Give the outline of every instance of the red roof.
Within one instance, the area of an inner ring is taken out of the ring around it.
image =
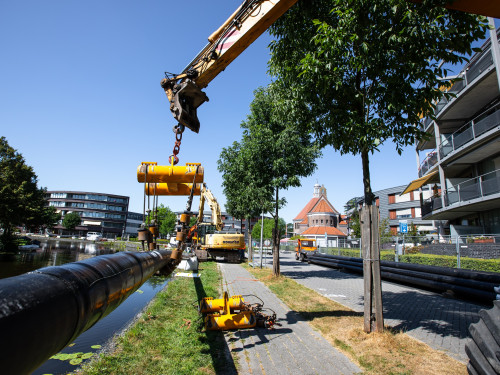
[[[299,220],[303,221],[301,220],[307,219],[307,215],[317,202],[318,202],[319,198],[312,198],[307,204],[300,212],[294,220],[294,221]]]
[[[328,213],[332,212],[335,213],[335,211],[328,203],[325,199],[322,199],[311,212]]]
[[[346,234],[345,234],[335,227],[320,226],[318,227],[310,227],[301,233],[301,235],[323,235],[326,233],[327,235],[340,236],[346,236]]]

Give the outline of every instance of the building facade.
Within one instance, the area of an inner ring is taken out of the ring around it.
[[[61,213],[62,217],[61,221],[54,228],[54,232],[60,235],[72,235],[85,236],[87,232],[99,232],[103,237],[111,238],[122,236],[126,226],[129,198],[130,197],[111,194],[89,192],[63,191],[48,191],[46,195],[47,203],[50,206],[55,207],[57,212]],[[77,212],[81,217],[81,224],[72,231],[65,229],[62,224],[65,215],[72,212]]]
[[[298,235],[305,237],[316,239],[319,246],[338,246],[339,239],[347,237],[347,233],[340,230],[340,228],[344,228],[345,220],[327,199],[327,190],[323,185],[315,184],[313,192],[313,197],[293,220],[293,232],[294,236]]]
[[[144,222],[144,215],[141,213],[132,212],[128,212],[127,215],[125,231],[125,235],[132,237],[137,237],[139,229]]]
[[[447,220],[449,224],[449,233],[453,236],[459,235],[500,233],[500,65],[500,50],[498,42],[498,30],[490,30],[490,37],[457,76],[462,79],[456,83],[448,90],[456,97],[441,100],[437,105],[435,111],[436,120],[429,118],[422,119],[420,126],[429,136],[428,140],[421,141],[417,146],[418,170],[419,179],[412,182],[405,191],[409,191],[427,185],[427,191],[430,185],[435,185],[431,196],[422,196],[422,215],[423,219]]]

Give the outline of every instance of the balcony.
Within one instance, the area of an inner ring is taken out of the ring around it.
[[[429,153],[423,161],[420,166],[418,172],[418,176],[421,177],[425,175],[433,166],[437,164],[438,161],[437,154],[436,150],[430,152]]]
[[[500,194],[500,169],[465,181],[450,188],[443,192],[444,195],[445,207],[451,209],[455,207],[462,207],[474,203],[481,203],[492,198],[497,198],[494,194]],[[423,218],[428,215],[443,208],[442,203],[441,194],[425,200],[421,208]],[[486,204],[484,207],[486,209],[495,207],[493,205]],[[432,217],[436,219],[446,218],[444,217]]]
[[[439,147],[440,158],[443,159],[454,151],[474,140],[485,133],[494,128],[500,126],[500,109],[495,108],[495,111],[486,115],[482,114],[475,119],[469,122],[462,127],[460,129],[449,135],[442,141]],[[492,111],[490,109],[487,113]]]

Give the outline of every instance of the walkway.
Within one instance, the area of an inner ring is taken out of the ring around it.
[[[253,374],[281,374],[286,375],[295,374],[299,375],[318,374],[352,374],[361,373],[360,369],[341,353],[334,348],[317,332],[310,327],[302,318],[287,307],[263,284],[253,278],[251,274],[238,264],[219,263],[223,278],[223,287],[231,295],[255,295],[262,299],[265,307],[270,308],[276,312],[281,327],[277,326],[272,330],[259,328],[235,331],[225,333],[226,340],[231,351],[238,354],[238,374]],[[251,297],[245,297],[246,301],[251,303],[259,301]]]
[[[454,358],[464,362],[469,361],[465,352],[465,344],[469,336],[468,331],[469,324],[479,321],[478,311],[488,307],[444,296],[443,295],[384,281],[382,285],[385,324],[399,330],[404,330],[411,336],[427,344],[435,349],[442,350]],[[358,312],[363,312],[363,277],[316,265],[296,261],[292,252],[280,252],[281,273],[294,279],[299,283]],[[270,259],[263,263],[270,266]]]

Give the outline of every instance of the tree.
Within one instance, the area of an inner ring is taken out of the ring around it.
[[[403,0],[315,0],[312,7],[294,7],[271,27],[271,34],[280,39],[271,43],[270,71],[277,77],[277,83],[288,89],[285,110],[302,116],[305,107],[311,120],[304,130],[311,130],[322,147],[332,146],[342,154],[361,155],[365,204],[372,204],[374,197],[371,189],[369,167],[369,154],[378,150],[378,146],[388,139],[393,141],[399,154],[407,146],[424,137],[425,133],[417,125],[422,116],[432,116],[436,101],[449,94],[442,91],[441,87],[450,87],[455,79],[444,79],[449,71],[441,66],[440,62],[462,64],[472,51],[471,43],[483,37],[486,27],[485,18],[429,5],[429,1],[417,4]]]
[[[45,195],[46,190],[37,186],[37,177],[32,168],[26,164],[22,155],[9,145],[5,137],[0,137],[0,226],[3,230],[0,241],[5,247],[12,242],[13,236],[13,229],[17,226],[25,225],[32,228],[36,228],[45,225],[52,225],[54,222],[54,209],[46,207]]]
[[[434,5],[435,1],[425,0],[420,4],[402,0],[311,0],[315,2],[306,7],[294,7],[271,27],[271,34],[279,39],[271,43],[270,73],[277,77],[276,85],[282,86],[284,110],[303,119],[305,110],[311,122],[295,121],[300,126],[313,134],[321,147],[331,146],[342,154],[360,155],[363,174],[364,201],[368,209],[374,200],[370,179],[369,158],[385,140],[392,140],[399,154],[406,146],[426,137],[425,133],[417,126],[422,116],[434,116],[435,104],[443,97],[452,96],[441,89],[451,87],[455,80],[446,78],[449,70],[442,67],[441,63],[463,64],[472,52],[471,43],[483,37],[486,29],[486,18],[445,9]],[[368,243],[364,257],[372,263],[375,256],[371,245],[374,234],[367,227],[365,247]],[[365,273],[365,285],[373,285],[370,275]],[[381,293],[378,289],[376,298],[381,312]],[[377,326],[383,328],[383,323],[377,319]],[[375,271],[379,272],[380,268],[377,261]],[[365,304],[368,300],[365,288]],[[371,218],[364,221],[369,225]]]
[[[79,213],[77,212],[70,212],[65,215],[63,219],[62,224],[65,228],[71,231],[75,229],[75,227],[81,224],[81,217]]]
[[[273,231],[274,225],[274,220],[266,218],[264,220],[263,239],[271,239]],[[262,220],[259,220],[254,226],[252,232],[252,237],[260,239]],[[284,219],[279,218],[279,222],[278,226],[280,234],[282,239],[284,235],[286,223]]]
[[[177,217],[175,213],[171,211],[169,207],[160,204],[157,209],[159,232],[161,235],[166,236],[174,231],[177,219]]]
[[[299,177],[311,175],[316,167],[314,160],[319,154],[317,147],[312,143],[308,134],[300,131],[295,127],[290,126],[286,113],[281,109],[280,96],[276,94],[272,86],[265,88],[260,88],[255,91],[254,96],[247,119],[241,126],[244,130],[241,143],[234,143],[232,148],[223,150],[220,166],[232,160],[236,167],[224,168],[218,168],[222,172],[226,172],[223,177],[226,184],[226,178],[229,183],[225,186],[232,186],[246,183],[243,189],[250,190],[252,196],[251,201],[258,207],[263,207],[274,217],[273,256],[273,275],[279,275],[279,209],[286,203],[286,199],[280,196],[280,190],[301,185]],[[241,195],[231,201],[238,206],[246,205],[247,196]],[[226,175],[230,170],[233,175]]]

